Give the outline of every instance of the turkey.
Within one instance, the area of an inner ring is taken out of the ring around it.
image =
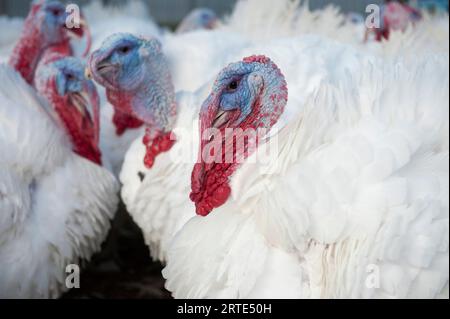
[[[144,37],[162,37],[163,33],[153,21],[148,13],[147,5],[142,1],[131,1],[121,6],[104,6],[100,1],[95,1],[83,7],[87,22],[92,30],[92,47],[97,50],[106,38],[118,32],[129,32],[138,34]],[[109,167],[114,174],[118,175],[120,171],[125,153],[131,144],[142,132],[142,127],[143,123],[132,116],[126,113],[116,111],[110,102],[103,88],[99,87],[99,91],[101,107],[101,116],[100,145],[102,152],[109,163]]]
[[[200,142],[199,159],[193,170],[191,198],[195,204],[198,216],[191,219],[177,234],[167,254],[167,265],[163,272],[168,290],[177,298],[448,298],[449,259],[448,254],[449,218],[448,89],[438,89],[449,85],[448,55],[417,61],[412,65],[378,60],[362,61],[359,68],[342,77],[337,85],[326,81],[305,102],[287,126],[277,133],[256,134],[256,138],[232,145],[226,133],[212,139],[209,130],[213,128],[222,132],[227,128],[270,128],[280,115],[287,100],[286,82],[279,68],[266,57],[252,57],[226,67],[219,75],[211,93],[202,106],[200,114]],[[230,161],[223,161],[227,149],[233,150]]]
[[[57,1],[36,0],[32,4],[30,12],[24,23],[21,35],[13,51],[9,60],[9,64],[20,73],[29,84],[32,84],[36,67],[44,51],[50,47],[55,51],[68,55],[72,55],[72,50],[70,42],[71,34],[81,38],[86,33],[86,26],[81,22],[80,28],[67,28],[66,23],[67,14],[65,6],[61,3]]]
[[[119,186],[114,176],[101,166],[101,156],[98,146],[99,115],[97,94],[93,83],[84,79],[84,66],[79,60],[49,51],[43,56],[36,72],[35,83],[38,93],[15,71],[8,65],[0,65],[0,142],[2,153],[0,160],[0,289],[0,298],[56,298],[66,290],[66,267],[73,264],[78,265],[98,251],[109,230],[110,224],[117,207]]]
[[[183,216],[178,213],[186,210],[185,204],[191,205],[183,195],[184,185],[179,183],[179,176],[189,177],[190,163],[195,159],[194,155],[195,149],[190,144],[196,131],[195,127],[198,101],[196,94],[184,93],[175,94],[167,62],[162,52],[160,42],[155,39],[143,39],[130,34],[117,34],[108,38],[98,51],[92,53],[89,64],[90,73],[95,81],[106,88],[109,99],[113,102],[115,108],[139,118],[147,127],[136,140],[127,153],[126,162],[120,175],[123,186],[122,197],[131,215],[143,231],[146,242],[151,248],[151,254],[155,259],[164,260],[165,249],[174,234],[190,216]],[[170,204],[165,198],[169,191],[175,195]],[[180,153],[184,156],[176,158]],[[176,127],[177,131],[171,132]]]
[[[214,11],[208,8],[196,8],[189,13],[182,21],[177,28],[176,33],[183,33],[195,31],[200,30],[209,30],[213,29],[217,27],[219,23],[219,19]]]

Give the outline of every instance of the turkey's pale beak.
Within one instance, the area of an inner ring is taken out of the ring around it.
[[[97,50],[97,51],[93,52],[90,57],[88,63],[87,71],[85,73],[86,76],[94,80],[99,84],[110,90],[117,90],[113,82],[118,70],[118,66],[109,62],[102,56],[101,51]]]
[[[209,30],[213,30],[219,27],[220,25],[220,20],[217,18],[213,19],[211,19],[206,26],[207,29]]]
[[[214,118],[211,125],[212,128],[216,128],[219,129],[228,126],[232,117],[232,112],[228,111],[221,110],[219,109]]]
[[[85,78],[91,80],[92,78],[92,74],[89,67],[87,67],[86,66],[85,71],[84,75],[85,73]]]

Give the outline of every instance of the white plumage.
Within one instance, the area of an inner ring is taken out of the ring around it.
[[[287,127],[263,146],[262,150],[277,141],[279,145],[278,151],[266,166],[247,160],[232,178],[232,199],[205,218],[194,217],[178,233],[168,254],[167,265],[163,272],[167,282],[166,287],[178,298],[387,298],[417,298],[448,297],[448,230],[449,220],[448,191],[448,90],[438,89],[448,84],[448,61],[445,56],[412,65],[407,65],[375,62],[362,64],[360,70],[342,77],[338,85],[325,83],[300,107],[301,111]]]
[[[108,171],[73,153],[68,139],[55,120],[55,116],[47,105],[23,80],[18,74],[7,66],[0,65],[0,77],[2,85],[0,89],[0,142],[2,153],[0,160],[0,289],[0,297],[39,298],[57,297],[65,290],[66,268],[69,264],[79,264],[83,260],[87,260],[100,249],[100,245],[105,238],[118,204],[118,183]]]

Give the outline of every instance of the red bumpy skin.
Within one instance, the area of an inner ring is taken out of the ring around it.
[[[144,158],[144,162],[145,166],[149,169],[153,167],[156,157],[160,154],[164,152],[168,152],[172,148],[176,141],[174,138],[173,133],[171,132],[160,135],[152,139],[147,132],[143,139],[143,143],[146,148],[146,153]]]

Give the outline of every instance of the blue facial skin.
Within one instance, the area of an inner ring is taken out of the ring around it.
[[[98,97],[93,82],[86,79],[84,74],[85,66],[79,59],[72,57],[64,57],[48,63],[43,60],[38,67],[36,73],[35,82],[36,88],[41,95],[46,96],[49,92],[48,90],[50,81],[55,78],[56,92],[60,97],[64,97],[72,93],[79,93],[83,96],[86,92],[89,96],[84,97],[90,100],[86,100],[88,111],[92,113],[90,102],[94,102],[91,100]]]
[[[57,91],[60,96],[64,96],[69,93],[75,93],[83,91],[83,86],[87,81],[84,76],[84,69],[83,65],[79,60],[75,58],[68,57],[57,61],[53,63],[53,69],[56,73],[56,81]]]
[[[40,29],[42,30],[42,34],[48,42],[49,44],[58,43],[62,40],[66,33],[61,31],[65,28],[67,14],[65,10],[65,6],[61,3],[57,1],[45,1],[42,7],[37,16],[37,18],[40,24]]]
[[[287,89],[285,80],[279,69],[269,59],[267,63],[253,62],[246,62],[244,61],[231,64],[220,72],[214,85],[212,92],[203,105],[201,112],[206,115],[209,112],[215,112],[218,116],[220,112],[239,111],[239,118],[233,123],[229,123],[236,128],[250,116],[255,110],[253,109],[258,100],[260,105],[259,114],[250,125],[254,127],[263,127],[268,128],[272,125],[271,122],[279,117],[283,111],[287,96]]]
[[[108,78],[116,89],[127,91],[132,91],[138,89],[143,83],[143,79],[148,75],[146,73],[147,69],[145,63],[151,60],[156,62],[160,59],[159,55],[161,51],[161,44],[156,40],[147,41],[136,37],[130,34],[121,34],[120,33],[111,36],[103,43],[101,49],[93,55],[95,56],[101,56],[102,61],[116,67],[110,70],[111,73],[105,73],[105,78]]]
[[[221,96],[220,104],[219,105],[219,109],[223,111],[234,111],[239,109],[241,114],[237,124],[240,124],[252,111],[252,105],[255,97],[252,93],[249,86],[248,80],[248,74],[252,71],[248,70],[248,66],[242,66],[242,71],[247,71],[248,73],[231,73],[231,77],[224,78],[221,82],[224,83],[223,86],[226,87]]]
[[[128,99],[135,116],[152,128],[158,131],[169,131],[174,123],[176,112],[175,94],[168,65],[162,51],[160,42],[156,39],[143,39],[130,34],[120,33],[111,36],[102,44],[101,48],[91,55],[90,68],[96,81],[110,90],[123,93]]]

